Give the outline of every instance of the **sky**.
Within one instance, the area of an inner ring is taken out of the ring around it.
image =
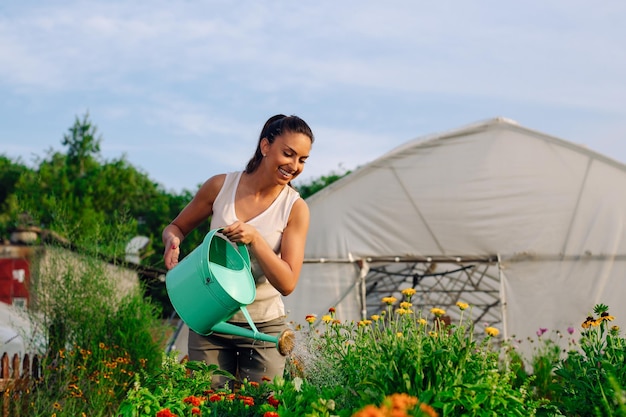
[[[50,151],[66,151],[60,142],[76,119],[88,114],[101,136],[101,155],[104,160],[124,158],[170,192],[193,191],[211,175],[242,169],[254,151],[263,122],[275,113],[296,114],[308,122],[316,137],[306,168],[296,183],[360,167],[405,142],[496,117],[507,117],[526,127],[584,146],[626,164],[626,2],[620,0],[593,2],[579,0],[461,1],[279,1],[103,0],[1,0],[0,5],[0,153],[32,167]]]

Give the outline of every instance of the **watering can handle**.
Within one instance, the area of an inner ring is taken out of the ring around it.
[[[237,247],[240,254],[245,263],[249,270],[251,268],[251,264],[249,252],[246,245],[244,243],[238,242],[237,243]],[[215,232],[217,233],[221,233],[223,229],[224,228],[217,228]]]

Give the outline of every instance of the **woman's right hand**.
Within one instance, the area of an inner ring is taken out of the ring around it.
[[[165,246],[164,257],[164,262],[167,269],[169,270],[176,266],[179,262],[180,248],[180,239],[174,236],[172,236],[167,242]]]

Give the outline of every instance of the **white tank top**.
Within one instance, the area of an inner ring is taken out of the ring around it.
[[[290,186],[285,186],[269,207],[264,211],[246,223],[255,227],[273,250],[280,256],[280,250],[283,231],[286,227],[293,204],[300,198],[298,192]],[[250,252],[252,273],[256,283],[256,299],[247,308],[253,321],[261,323],[269,321],[285,315],[284,306],[281,295],[266,278],[254,256]],[[227,226],[238,220],[235,210],[235,196],[242,172],[232,172],[227,174],[224,183],[213,204],[213,212],[210,226],[211,230]],[[248,322],[243,314],[238,311],[230,321],[237,322]]]

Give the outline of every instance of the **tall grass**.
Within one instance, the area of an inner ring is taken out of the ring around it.
[[[166,331],[159,319],[159,308],[144,298],[136,273],[103,261],[97,240],[83,239],[83,244],[91,241],[95,244],[75,252],[49,243],[45,246],[31,267],[30,305],[29,316],[39,341],[39,354],[43,356],[40,379],[31,381],[28,391],[7,393],[3,398],[13,417],[30,416],[113,416],[139,372],[153,373],[160,369]]]

